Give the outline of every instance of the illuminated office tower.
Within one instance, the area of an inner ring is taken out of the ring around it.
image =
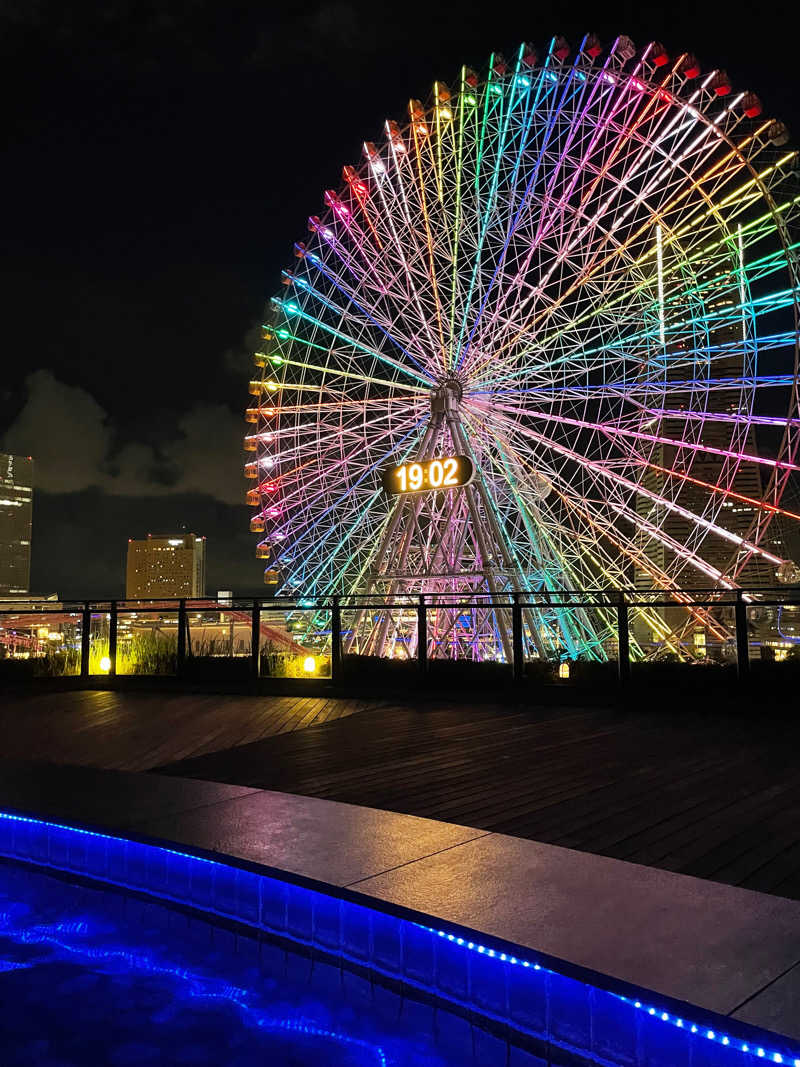
[[[147,540],[129,540],[128,545],[126,577],[126,598],[131,599],[204,597],[205,593],[205,538],[192,533],[172,535],[167,534],[147,535]]]
[[[740,538],[752,537],[754,521],[759,518],[759,507],[749,501],[761,501],[764,489],[759,465],[731,459],[731,419],[748,414],[734,392],[708,391],[703,421],[691,423],[699,450],[662,443],[656,444],[647,458],[649,467],[642,480],[644,488],[656,497],[677,502],[682,509],[700,517],[706,512],[710,486],[715,486],[719,506],[713,524]],[[707,588],[717,585],[714,570],[725,576],[736,574],[737,585],[774,585],[774,569],[759,555],[750,555],[713,530],[705,530],[646,494],[638,495],[635,511],[688,551],[682,562],[665,543],[639,531],[635,542],[657,569],[676,576],[674,584],[686,588]],[[666,379],[693,378],[736,378],[748,372],[748,341],[746,325],[726,322],[708,333],[709,360],[704,363],[697,338],[691,335],[691,317],[686,308],[686,335],[676,328],[666,355]],[[718,293],[710,286],[705,301],[705,315],[723,314],[734,301],[727,282],[721,280]],[[658,435],[678,441],[686,437],[686,428],[679,420],[665,419],[659,424]],[[753,428],[745,425],[735,447],[742,453],[759,453]],[[697,399],[690,393],[672,395],[675,408],[697,411]],[[636,587],[652,588],[655,583],[643,568],[636,568]],[[689,554],[695,547],[707,570],[693,565]],[[687,351],[697,353],[688,366],[684,355]],[[641,429],[651,429],[645,418]],[[656,378],[659,369],[649,371]]]
[[[5,597],[29,593],[31,548],[33,476],[33,460],[29,457],[0,454],[0,596]]]
[[[760,454],[748,411],[734,389],[702,390],[702,409],[690,388],[686,393],[672,392],[671,404],[677,416],[685,410],[698,414],[688,423],[681,418],[656,420],[643,413],[639,429],[675,443],[657,442],[642,456],[647,467],[634,508],[643,521],[633,535],[633,545],[649,564],[634,566],[634,583],[639,590],[652,589],[666,583],[655,575],[670,575],[669,584],[686,589],[710,589],[731,579],[743,586],[774,586],[776,569],[760,555],[750,554],[735,543],[735,537],[753,539],[754,524],[763,514],[755,502],[762,499],[765,487],[758,464],[738,461],[731,453]],[[660,344],[643,356],[642,373],[653,383],[652,408],[659,405],[659,381],[734,379],[754,373],[752,331],[746,312],[737,318],[738,309],[747,307],[740,247],[739,271],[719,274],[703,287],[702,302],[694,306],[691,292],[667,300],[668,311],[665,315],[660,283],[651,335],[658,335]],[[684,632],[683,636],[704,648],[705,627],[687,620],[681,611],[659,610],[662,621]],[[709,498],[716,502],[711,521],[717,530],[686,517],[686,513],[703,518],[709,515]],[[647,640],[646,625],[634,626],[638,637]],[[731,427],[741,417],[741,434],[732,436]],[[771,538],[781,540],[778,525]],[[679,555],[670,545],[681,546]]]

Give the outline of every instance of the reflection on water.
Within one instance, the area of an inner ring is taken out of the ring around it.
[[[505,1042],[435,1004],[423,1003],[371,982],[367,975],[342,968],[312,955],[300,955],[275,943],[216,926],[194,915],[117,892],[77,885],[7,863],[0,865],[0,1022],[4,1067],[21,1064],[54,1067],[83,1064],[187,1064],[352,1067],[506,1065],[510,1051]],[[518,1063],[532,1062],[521,1052]]]

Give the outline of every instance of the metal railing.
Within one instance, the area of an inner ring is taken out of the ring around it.
[[[631,678],[631,612],[659,612],[667,609],[714,610],[728,619],[726,633],[739,679],[745,680],[750,672],[749,609],[800,609],[800,587],[757,588],[740,589],[654,589],[541,590],[493,595],[436,593],[361,596],[189,598],[152,600],[0,601],[0,647],[7,655],[36,657],[43,642],[60,641],[56,654],[66,660],[72,655],[70,673],[86,678],[96,674],[139,673],[184,673],[192,662],[204,658],[203,649],[213,648],[208,658],[249,661],[245,673],[254,680],[263,674],[266,650],[284,663],[300,659],[314,664],[303,677],[327,677],[336,682],[341,679],[344,654],[343,635],[350,641],[353,630],[343,626],[343,613],[388,613],[399,610],[414,620],[414,657],[404,648],[408,659],[415,658],[420,674],[427,673],[433,642],[429,640],[431,613],[487,610],[510,617],[510,654],[496,657],[510,666],[515,682],[524,678],[530,650],[530,614],[525,626],[526,612],[588,611],[605,613],[615,654],[618,681],[625,685]],[[162,654],[151,671],[146,661],[127,671],[122,663],[120,640],[127,649],[133,637],[149,634],[161,642]],[[285,620],[312,615],[326,620],[313,633],[323,671],[308,644],[308,628],[296,639]],[[59,630],[42,635],[41,620],[60,619]],[[206,638],[198,652],[196,633],[210,630],[230,636]],[[155,669],[166,662],[169,670]],[[102,652],[98,666],[92,662]]]

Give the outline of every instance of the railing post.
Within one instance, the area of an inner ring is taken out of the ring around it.
[[[84,605],[82,612],[81,639],[80,677],[85,679],[89,676],[90,660],[91,618],[91,610],[88,600]]]
[[[341,682],[342,654],[341,629],[341,613],[340,598],[335,594],[332,598],[331,617],[331,682],[336,683]]]
[[[735,605],[735,620],[737,663],[737,677],[739,681],[745,681],[749,676],[750,671],[749,642],[747,624],[747,605],[743,598],[741,590],[737,590],[737,597]]]
[[[186,599],[179,599],[178,612],[177,660],[177,672],[180,676],[184,671],[186,656],[187,618]]]
[[[260,653],[260,640],[261,636],[260,625],[260,607],[257,597],[253,602],[251,621],[251,674],[254,680],[260,678],[260,668],[261,664]]]
[[[519,683],[523,681],[524,675],[524,658],[522,616],[522,610],[519,600],[519,593],[515,591],[513,595],[512,618],[513,673],[514,682]]]
[[[624,590],[620,590],[617,608],[618,652],[618,680],[621,685],[627,684],[630,680],[631,671],[630,656],[629,613]]]
[[[417,654],[419,671],[420,675],[424,677],[427,672],[428,647],[427,626],[427,611],[425,598],[425,594],[419,594],[417,610],[418,624],[417,628],[418,632],[418,639]]]
[[[110,664],[108,675],[112,676],[116,675],[117,667],[117,648],[118,620],[117,601],[113,600],[110,604],[109,619],[109,648],[108,653]]]

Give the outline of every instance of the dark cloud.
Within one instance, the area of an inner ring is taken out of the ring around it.
[[[94,488],[111,495],[139,497],[186,493],[205,495],[229,505],[241,503],[244,493],[240,452],[244,430],[241,415],[222,405],[202,404],[178,416],[170,438],[156,446],[147,441],[120,441],[113,420],[87,390],[62,383],[49,370],[38,370],[26,378],[27,401],[3,438],[3,450],[36,457],[36,488],[53,493],[71,493]]]

